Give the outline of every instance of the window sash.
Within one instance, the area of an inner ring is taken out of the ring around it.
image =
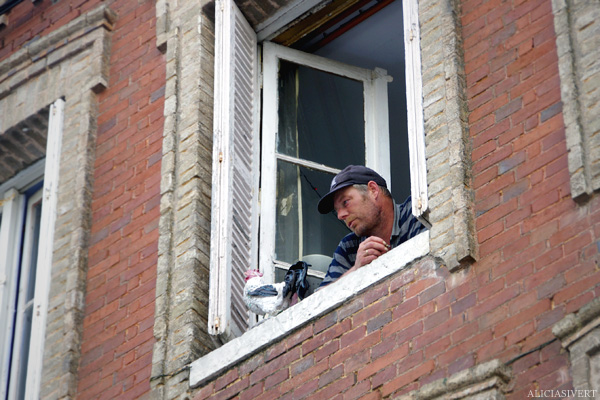
[[[36,274],[38,260],[36,256],[41,238],[40,233],[40,222],[36,217],[42,210],[35,210],[42,200],[42,188],[27,199],[26,220],[24,226],[23,244],[20,265],[18,275],[18,289],[16,299],[13,336],[13,341],[11,363],[11,372],[9,388],[9,398],[22,398],[25,394],[29,356],[31,350],[33,327],[32,320],[35,297],[31,292],[39,281]],[[29,323],[26,322],[29,317]]]
[[[279,125],[278,82],[280,60],[286,61],[316,69],[361,82],[363,86],[365,125],[365,164],[377,171],[390,183],[389,125],[388,118],[387,84],[391,79],[383,69],[369,70],[289,48],[266,41],[263,45],[263,102],[262,129],[261,194],[260,267],[266,282],[274,281],[275,266],[280,266],[281,262],[275,259],[275,249],[277,161],[282,160],[321,171],[336,174],[340,170],[324,165],[278,153],[276,148]]]
[[[0,379],[0,398],[7,398],[8,382],[9,377],[12,334],[14,330],[14,321],[13,314],[17,295],[16,274],[17,276],[25,209],[25,197],[14,189],[9,189],[4,195],[2,211],[3,215],[2,223],[0,230],[0,320],[5,321],[5,325],[0,331]]]

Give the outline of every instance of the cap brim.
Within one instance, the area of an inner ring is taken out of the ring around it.
[[[342,184],[322,197],[318,204],[318,211],[322,214],[327,214],[331,212],[334,208],[333,201],[334,203],[334,194],[341,189],[350,186],[354,184],[353,182],[347,182],[349,183]]]

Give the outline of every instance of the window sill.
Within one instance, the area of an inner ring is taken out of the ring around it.
[[[337,281],[276,316],[251,329],[244,334],[191,363],[190,384],[192,388],[200,386],[215,378],[234,366],[306,324],[345,303],[349,299],[406,267],[414,260],[429,254],[429,230],[409,240],[367,266],[356,271],[350,275],[353,279],[344,278]]]

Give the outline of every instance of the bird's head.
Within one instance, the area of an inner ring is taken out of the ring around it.
[[[262,277],[263,275],[263,273],[256,269],[251,269],[246,271],[245,272],[245,281],[247,281],[255,277]]]

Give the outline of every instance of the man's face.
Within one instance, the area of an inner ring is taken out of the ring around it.
[[[381,222],[381,211],[370,194],[370,192],[365,193],[351,186],[340,190],[334,194],[334,208],[337,214],[338,219],[342,220],[353,232],[359,236],[370,236],[374,230]]]

